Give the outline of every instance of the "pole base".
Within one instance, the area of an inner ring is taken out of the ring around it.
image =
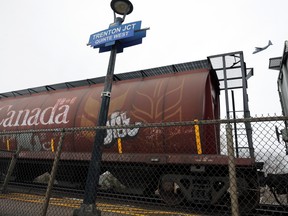
[[[75,209],[73,212],[73,216],[101,216],[101,211],[97,209],[95,204],[81,204],[80,208],[79,209]]]

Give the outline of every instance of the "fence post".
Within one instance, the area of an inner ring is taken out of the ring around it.
[[[229,177],[229,185],[231,204],[231,208],[232,216],[239,216],[239,207],[237,193],[237,182],[235,160],[233,142],[232,127],[230,123],[229,122],[226,126],[226,131],[227,145],[228,157]]]
[[[59,160],[61,155],[63,143],[65,132],[64,128],[61,133],[60,139],[58,145],[56,152],[56,153],[53,164],[49,181],[46,192],[45,199],[42,211],[42,216],[46,216],[47,211],[51,195],[52,188],[53,186],[57,171],[58,165]]]
[[[20,148],[19,147],[13,155],[8,169],[3,185],[0,191],[3,193],[5,193],[9,182],[14,169],[20,152]]]

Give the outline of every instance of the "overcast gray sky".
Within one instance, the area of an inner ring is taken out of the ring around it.
[[[134,11],[126,17],[125,23],[142,20],[142,27],[150,27],[143,44],[125,49],[123,53],[117,55],[115,73],[119,73],[154,67],[204,59],[208,56],[229,52],[243,51],[247,67],[254,67],[255,75],[249,81],[249,86],[248,90],[252,115],[281,114],[276,84],[278,72],[268,69],[269,58],[282,56],[284,41],[288,39],[287,14],[288,0],[189,0],[167,1],[143,0],[131,0],[134,6]],[[4,92],[58,83],[102,76],[106,75],[109,53],[98,53],[98,49],[94,49],[86,46],[91,34],[106,29],[113,20],[113,15],[110,5],[110,1],[84,0],[0,0],[0,69],[1,73],[0,86],[0,92]],[[265,46],[270,38],[273,44],[265,51],[252,55],[255,46]]]

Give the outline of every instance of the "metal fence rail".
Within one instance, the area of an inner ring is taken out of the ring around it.
[[[284,212],[288,210],[288,163],[285,139],[285,121],[288,121],[288,117],[279,116],[229,120],[216,120],[146,124],[112,127],[100,127],[106,131],[104,142],[101,146],[102,156],[100,175],[97,192],[96,207],[102,215],[192,215],[196,213],[203,215],[220,215],[224,212],[230,215],[240,215],[244,214],[257,215],[257,210]],[[83,201],[83,196],[95,135],[98,128],[73,128],[0,132],[0,178],[1,182],[0,207],[0,215],[71,215],[78,211]],[[250,122],[252,127],[252,136],[255,158],[250,158],[250,147],[247,143],[246,122]]]

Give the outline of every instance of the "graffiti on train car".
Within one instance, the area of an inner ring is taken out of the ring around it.
[[[133,137],[137,135],[139,130],[140,129],[136,127],[134,128],[127,128],[107,129],[107,134],[104,140],[104,144],[106,145],[111,143],[114,139],[120,138],[124,138],[128,136]],[[122,112],[116,111],[111,114],[109,119],[106,124],[108,126],[126,126],[130,125],[130,118],[127,117],[127,113],[126,112]],[[135,125],[141,125],[141,122],[135,122]]]
[[[38,133],[29,132],[25,133],[21,133],[13,134],[2,135],[0,136],[1,144],[1,149],[14,150],[17,148],[19,149],[19,148],[25,151],[42,151],[42,150],[46,151],[50,151],[51,149],[51,141],[50,136],[47,136],[47,133],[43,132],[44,133]]]

